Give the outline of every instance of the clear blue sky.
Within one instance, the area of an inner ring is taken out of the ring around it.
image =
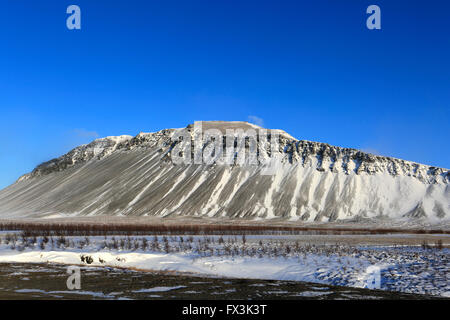
[[[250,115],[262,119],[266,127],[283,129],[298,138],[356,148],[436,166],[450,167],[449,129],[450,111],[450,3],[446,1],[389,1],[317,0],[313,1],[215,0],[152,1],[54,0],[0,0],[0,15],[0,168],[0,188],[8,185],[40,163],[62,154],[74,147],[98,137],[154,131],[170,127],[182,127],[196,120],[247,120]],[[82,13],[82,30],[73,32],[66,28],[66,7],[71,4],[80,5]],[[366,29],[366,9],[371,3],[381,6],[382,30]]]

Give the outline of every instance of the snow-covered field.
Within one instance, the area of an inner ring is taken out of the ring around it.
[[[24,237],[11,235],[1,237],[0,252],[0,262],[19,263],[56,263],[73,265],[88,264],[92,266],[104,266],[157,271],[173,271],[222,277],[260,279],[303,281],[344,286],[377,288],[377,277],[379,273],[379,288],[385,290],[436,295],[450,297],[450,250],[446,248],[411,246],[386,246],[314,245],[296,241],[290,237],[263,238],[264,236],[245,237],[225,236],[131,236],[83,237]]]

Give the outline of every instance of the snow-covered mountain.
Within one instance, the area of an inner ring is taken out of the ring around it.
[[[223,139],[222,155],[213,150],[213,161],[208,163],[189,162],[181,163],[174,161],[176,157],[189,155],[195,160],[197,150],[209,153],[215,139],[203,139],[193,124],[181,129],[167,129],[152,133],[141,133],[136,136],[123,136],[98,139],[87,145],[79,146],[61,157],[42,164],[10,186],[0,191],[0,218],[21,217],[38,217],[64,215],[136,215],[181,216],[186,215],[231,218],[267,219],[278,218],[303,221],[333,221],[358,217],[371,217],[408,219],[423,218],[435,224],[450,218],[450,171],[398,159],[369,154],[354,149],[335,147],[327,144],[296,139],[281,130],[271,131],[268,140],[258,138],[254,146],[247,140],[242,149],[236,141],[229,144]],[[259,131],[260,127],[244,122],[201,121],[203,131],[213,129],[220,133],[238,129]],[[258,162],[252,163],[247,157],[243,163],[238,163],[239,155],[248,154],[252,146],[257,148]],[[273,174],[263,173],[267,165],[273,170]],[[182,141],[178,137],[181,132],[185,135]],[[233,161],[227,164],[225,158]]]

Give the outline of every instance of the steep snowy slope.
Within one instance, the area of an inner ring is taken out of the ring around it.
[[[249,151],[251,144],[247,142],[243,150],[234,142],[229,150],[209,164],[192,162],[180,164],[174,160],[175,156],[190,152],[193,159],[196,152],[192,146],[196,143],[200,143],[200,150],[207,150],[211,143],[200,139],[192,124],[185,129],[167,129],[153,133],[142,133],[134,137],[129,136],[111,137],[96,140],[89,144],[78,147],[59,158],[40,165],[31,173],[23,176],[14,184],[0,191],[0,218],[19,217],[39,217],[59,215],[188,215],[218,217],[266,219],[277,218],[305,221],[332,221],[360,216],[367,217],[384,217],[409,219],[424,218],[437,223],[450,218],[450,172],[445,169],[432,167],[398,159],[373,155],[352,149],[335,147],[324,143],[297,140],[281,130],[272,131],[272,137],[279,133],[279,143],[273,151],[267,141],[257,140],[258,159],[276,158],[272,163],[273,174],[265,174],[263,162],[252,164],[248,161],[237,165],[236,156]],[[202,122],[202,129],[216,129],[224,134],[227,129],[260,130],[257,126],[242,122]],[[227,155],[234,159],[232,165],[221,162]],[[174,137],[182,131],[189,135],[182,140]]]

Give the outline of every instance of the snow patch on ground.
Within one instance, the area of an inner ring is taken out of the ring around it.
[[[77,249],[73,249],[62,251],[16,251],[3,247],[0,251],[0,263],[52,263],[74,265],[81,265],[81,255],[92,257],[93,261],[89,266],[126,268],[153,271],[166,271],[235,278],[302,281],[356,287],[366,287],[370,278],[368,267],[377,267],[384,272],[394,273],[395,283],[388,287],[390,280],[381,279],[381,289],[391,289],[394,284],[396,291],[437,294],[446,297],[450,296],[450,283],[440,283],[431,291],[427,284],[413,284],[418,276],[414,274],[408,274],[408,268],[402,268],[391,260],[389,264],[384,261],[375,264],[364,257],[309,254],[297,257],[280,257],[216,256],[207,256],[201,257],[193,253],[172,253],[96,251],[81,251]],[[148,288],[148,292],[178,289],[166,287]],[[431,267],[427,275],[421,274],[423,278],[432,277],[434,271]],[[448,268],[448,266],[438,266],[438,268]]]

